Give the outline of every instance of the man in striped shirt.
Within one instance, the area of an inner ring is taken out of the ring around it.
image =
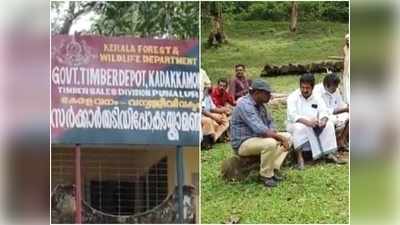
[[[291,138],[289,133],[282,133],[276,131],[270,112],[266,108],[264,104],[269,102],[271,95],[271,88],[265,81],[258,79],[253,81],[248,94],[244,96],[237,102],[237,106],[234,108],[231,119],[231,144],[236,154],[243,156],[260,155],[261,159],[260,170],[260,177],[266,187],[276,187],[278,182],[283,179],[276,174],[285,158],[291,145]]]

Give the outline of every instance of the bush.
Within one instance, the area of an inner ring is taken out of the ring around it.
[[[224,7],[224,14],[232,17],[237,20],[259,20],[282,21],[288,21],[291,8],[291,2],[231,2]],[[348,22],[349,12],[349,4],[345,0],[340,2],[299,2],[298,8],[299,12],[299,21],[312,21],[319,20],[337,22]]]
[[[239,19],[241,18],[245,20],[265,20],[278,21],[287,20],[289,15],[289,11],[290,3],[288,2],[257,2],[252,4],[248,7],[247,11],[240,15],[238,18]]]
[[[348,22],[349,18],[348,9],[348,2],[334,2],[330,4],[324,4],[321,11],[321,16],[323,19],[324,20],[331,21]],[[327,3],[329,2],[324,2]]]

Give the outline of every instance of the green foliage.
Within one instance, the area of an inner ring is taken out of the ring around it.
[[[238,19],[241,17],[245,20],[266,20],[277,21],[288,20],[289,16],[290,2],[256,2],[252,4],[251,4],[247,11],[244,11],[241,15],[237,17]]]
[[[270,1],[259,2],[255,1],[256,2],[202,2],[202,16],[208,17],[207,12],[216,8],[215,7],[221,8],[224,15],[224,17],[234,20],[258,20],[281,21],[288,21],[290,15],[291,5],[290,1],[285,2],[279,1],[270,2]],[[319,20],[337,22],[348,22],[349,12],[349,5],[347,1],[330,1],[318,2],[312,1],[308,2],[302,0],[299,4],[299,21],[312,21]],[[208,21],[202,21],[203,23]]]
[[[197,2],[104,2],[102,8],[97,12],[102,16],[92,25],[92,31],[99,34],[115,36],[124,35],[129,35],[145,37],[174,37],[184,39],[198,37],[198,13],[199,7]]]
[[[336,2],[301,2],[299,5],[299,9],[300,13],[299,17],[301,20],[310,21],[317,19],[327,21],[334,21],[346,23],[349,21],[349,7],[348,2],[344,1],[340,1]]]
[[[62,10],[61,11],[62,2],[51,1],[50,3],[51,11],[51,15],[50,19],[51,25],[51,32],[52,34],[56,34],[60,33],[63,20],[64,20],[60,14],[61,14]]]
[[[75,22],[82,16],[90,12],[95,11],[101,7],[102,3],[92,1],[84,2],[71,1],[67,2],[59,1],[51,1],[50,5],[51,9],[50,17],[51,23],[51,34],[68,34],[74,22]]]
[[[349,6],[348,2],[332,2],[332,4],[327,4],[327,2],[325,2],[325,4],[321,11],[321,16],[326,20],[333,21],[346,22],[346,24],[349,20]]]
[[[83,31],[86,32],[109,36],[115,36],[128,35],[144,37],[163,37],[184,39],[193,38],[198,38],[199,32],[199,20],[198,16],[199,10],[199,2],[139,2],[117,1],[79,2],[52,2],[51,4],[51,15],[52,33],[67,33],[70,28],[77,20],[81,15],[94,12],[95,16],[92,18],[90,31]]]
[[[212,17],[218,15],[222,13],[224,24],[230,24],[234,19],[236,14],[241,13],[240,9],[242,9],[236,6],[236,2],[226,2],[220,1],[222,2],[201,2],[201,22],[202,26],[211,24]]]

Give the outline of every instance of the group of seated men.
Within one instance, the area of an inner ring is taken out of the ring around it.
[[[236,105],[236,100],[248,93],[251,83],[251,81],[246,78],[245,71],[245,66],[241,64],[235,65],[235,73],[234,78],[228,84],[228,80],[223,78],[219,79],[216,86],[212,87],[210,80],[204,71],[202,71],[203,88],[202,107],[202,132],[203,136],[202,145],[202,149],[208,149],[224,134],[228,133],[230,115]]]
[[[315,85],[315,79],[313,74],[305,74],[300,77],[299,88],[290,94],[287,99],[287,111],[286,132],[277,131],[270,111],[267,104],[271,100],[273,90],[270,85],[263,80],[257,79],[251,82],[245,77],[245,65],[235,65],[235,78],[230,81],[228,86],[228,80],[220,79],[216,87],[211,88],[211,83],[207,77],[203,78],[204,82],[202,108],[202,132],[203,138],[202,143],[215,143],[221,135],[229,129],[229,136],[232,147],[235,153],[240,156],[260,155],[260,179],[266,187],[275,187],[284,178],[279,175],[279,170],[290,149],[294,149],[297,156],[297,169],[304,170],[303,152],[307,151],[311,152],[312,160],[324,158],[329,162],[340,164],[346,163],[336,157],[338,148],[347,148],[349,115],[348,103],[344,102],[338,89],[340,81],[339,75],[333,73],[325,75],[322,83]]]

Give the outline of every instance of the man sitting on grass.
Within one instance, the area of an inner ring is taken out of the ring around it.
[[[264,80],[254,80],[248,94],[244,96],[237,102],[237,106],[234,108],[231,119],[231,145],[235,152],[240,156],[245,156],[260,155],[261,159],[260,168],[260,177],[266,187],[275,187],[282,178],[276,174],[287,155],[291,142],[289,133],[277,133],[274,126],[271,114],[267,109],[264,104],[268,103],[271,97],[271,88]]]
[[[219,138],[229,127],[229,121],[227,117],[228,109],[224,108],[217,108],[213,102],[210,95],[211,89],[211,84],[209,83],[204,84],[202,107],[202,117],[201,121],[203,138],[202,143],[202,149],[210,149],[212,146]]]
[[[294,147],[297,153],[298,169],[303,170],[304,168],[304,161],[302,151],[310,151],[311,149],[313,159],[317,159],[322,157],[326,157],[330,161],[337,163],[343,163],[336,158],[333,153],[337,152],[337,146],[334,126],[332,122],[328,120],[329,114],[324,102],[321,98],[313,94],[315,79],[313,74],[303,74],[300,79],[300,88],[290,94],[287,100],[287,130],[292,134],[293,138]]]
[[[232,112],[233,108],[236,104],[235,100],[231,94],[227,92],[227,88],[228,84],[227,80],[223,78],[222,78],[218,80],[218,86],[213,88],[212,90],[212,94],[211,94],[213,102],[214,102],[217,108],[225,108],[229,111],[229,115]]]
[[[251,80],[246,79],[246,74],[245,65],[241,64],[237,64],[236,66],[235,64],[235,75],[233,79],[231,81],[229,85],[229,93],[234,97],[234,101],[245,95],[248,93],[250,85],[251,85]]]
[[[344,101],[338,89],[340,83],[340,79],[338,75],[334,73],[332,73],[325,76],[323,82],[315,86],[313,93],[317,96],[322,98],[328,109],[329,116],[329,120],[335,125],[338,143],[338,147],[341,148],[347,149],[349,129],[348,125],[349,121],[349,107]]]

